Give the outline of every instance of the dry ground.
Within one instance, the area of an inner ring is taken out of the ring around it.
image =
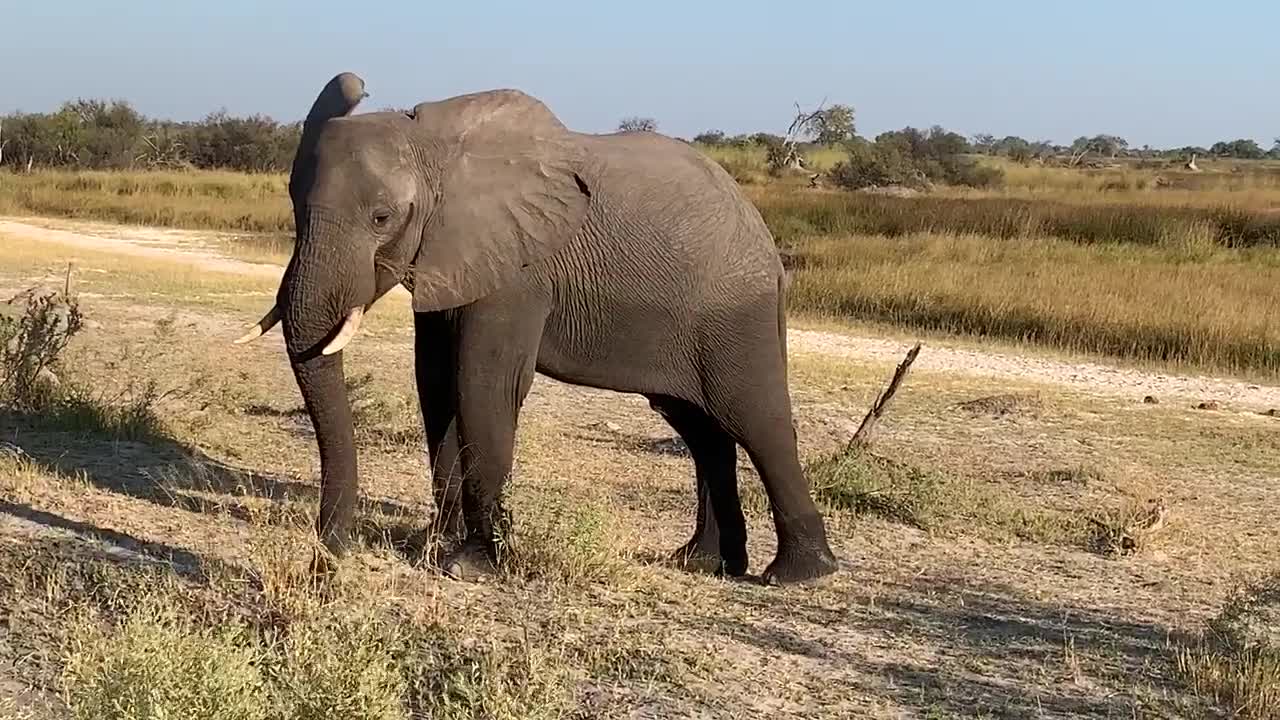
[[[587,663],[571,699],[582,717],[1201,717],[1204,710],[1173,669],[1176,645],[1216,613],[1236,583],[1276,569],[1280,543],[1273,514],[1280,505],[1280,421],[1264,412],[1280,405],[1280,388],[1224,378],[1174,376],[965,343],[930,341],[881,428],[874,447],[879,454],[945,474],[972,502],[1064,517],[1116,512],[1128,504],[1160,497],[1169,509],[1168,525],[1130,554],[1108,554],[1054,534],[1008,532],[999,524],[961,519],[926,529],[869,515],[833,510],[829,526],[842,571],[822,587],[773,589],[682,572],[659,560],[691,532],[693,507],[691,463],[641,398],[567,386],[539,376],[523,413],[513,500],[516,517],[547,519],[569,505],[594,508],[595,539],[608,557],[568,585],[542,579],[451,583],[391,552],[369,551],[355,559],[405,607],[426,609],[483,633],[526,632],[542,645],[596,649],[612,660]],[[281,260],[224,236],[13,218],[0,221],[0,286],[6,297],[38,280],[60,284],[68,260],[91,325],[74,343],[74,362],[110,387],[148,378],[182,392],[158,405],[172,438],[120,441],[46,428],[36,418],[0,417],[0,571],[84,562],[135,563],[159,556],[184,572],[200,567],[243,567],[293,549],[314,509],[318,460],[277,332],[246,347],[230,344],[270,303]],[[432,502],[417,439],[407,304],[400,295],[385,298],[347,354],[348,377],[373,376],[361,390],[363,515],[367,528],[393,536],[428,519]],[[912,340],[887,333],[868,337],[797,321],[792,334],[792,382],[803,452],[811,459],[840,448]],[[0,618],[0,689],[34,712],[56,712],[60,649],[49,641],[59,623],[34,596]],[[749,519],[753,573],[772,556],[773,536],[750,465],[743,461],[742,483],[757,502]],[[551,530],[581,536],[581,523],[572,520]],[[962,405],[1001,393],[1012,398]]]

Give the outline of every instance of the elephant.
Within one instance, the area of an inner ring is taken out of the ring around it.
[[[777,539],[775,556],[757,580],[773,585],[808,583],[836,572],[837,564],[800,462],[787,378],[785,275],[772,235],[757,210],[725,170],[685,142],[649,131],[591,134],[569,130],[543,102],[517,89],[495,89],[419,103],[410,110],[352,114],[367,92],[360,76],[344,71],[325,84],[305,120],[287,186],[295,217],[295,244],[270,311],[237,342],[249,342],[281,322],[287,356],[315,433],[321,464],[321,492],[316,531],[328,556],[349,552],[358,488],[357,454],[343,367],[343,348],[352,341],[368,308],[398,284],[412,293],[415,371],[440,536],[454,547],[440,566],[453,577],[495,568],[509,513],[498,498],[512,470],[518,416],[536,374],[572,384],[644,396],[686,444],[692,458],[699,507],[692,540],[672,554],[685,563],[708,563],[719,576],[748,577],[747,533],[738,490],[737,447],[743,447],[765,486]]]

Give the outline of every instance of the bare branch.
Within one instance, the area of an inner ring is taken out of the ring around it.
[[[867,445],[876,423],[883,414],[888,404],[904,380],[921,349],[921,344],[917,343],[914,347],[909,350],[904,359],[897,367],[885,391],[879,395],[864,418],[860,426],[848,443],[848,449]]]

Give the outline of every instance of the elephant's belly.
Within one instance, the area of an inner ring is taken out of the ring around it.
[[[553,312],[548,319],[538,354],[538,372],[563,382],[625,392],[673,395],[686,398],[699,389],[696,358],[698,350],[691,317],[660,305],[609,307],[595,307],[590,314],[580,314],[569,311]]]

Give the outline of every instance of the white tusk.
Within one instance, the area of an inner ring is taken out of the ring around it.
[[[280,316],[278,305],[274,305],[263,317],[263,318],[251,327],[248,332],[235,341],[234,344],[242,344],[254,340],[267,332],[279,322]]]
[[[347,345],[357,332],[364,313],[364,306],[357,306],[350,311],[346,317],[336,336],[330,341],[322,351],[322,355],[329,355],[340,351]]]

